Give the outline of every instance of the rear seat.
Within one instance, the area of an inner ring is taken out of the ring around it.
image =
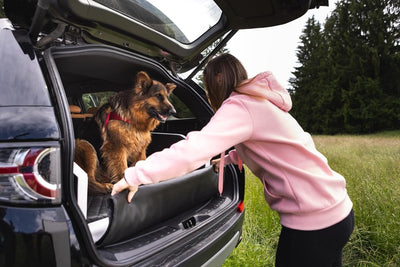
[[[69,108],[71,113],[71,117],[74,119],[81,119],[85,120],[87,118],[93,117],[93,113],[82,113],[82,111],[80,107],[76,105],[69,105]]]
[[[70,112],[74,127],[74,132],[76,136],[78,132],[77,131],[84,123],[87,119],[93,117],[93,113],[82,113],[82,111],[80,107],[76,105],[69,105]]]

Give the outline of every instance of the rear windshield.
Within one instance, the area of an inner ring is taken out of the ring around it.
[[[125,0],[121,1],[107,0],[95,0],[96,2],[118,11],[139,21],[155,30],[175,39],[180,42],[185,43],[191,43],[216,24],[220,19],[222,12],[213,0],[147,0]]]
[[[46,84],[32,47],[24,41],[28,38],[24,33],[16,31],[13,32],[9,30],[0,30],[0,85],[1,91],[0,102],[0,106],[51,106],[49,94]],[[17,42],[18,39],[20,43]]]

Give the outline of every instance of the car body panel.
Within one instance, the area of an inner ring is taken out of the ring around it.
[[[65,216],[65,212],[61,207],[33,208],[0,206],[0,225],[1,245],[4,249],[1,254],[3,255],[0,265],[5,266],[71,266],[71,263],[76,261],[74,258],[74,253],[70,251],[71,247],[66,247],[72,235],[67,223],[68,219]]]
[[[54,110],[52,107],[8,107],[0,106],[0,141],[10,141],[33,140],[59,140],[60,136],[60,132]]]
[[[237,0],[231,1],[219,0],[215,0],[227,18],[227,22],[229,29],[247,29],[254,28],[269,27],[284,24],[298,18],[307,12],[308,9],[326,5],[328,5],[328,0],[318,1],[283,1],[275,0],[267,1],[251,0],[243,1]]]

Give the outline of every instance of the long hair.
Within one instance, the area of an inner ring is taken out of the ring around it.
[[[235,57],[228,53],[224,53],[214,58],[208,63],[203,72],[203,78],[208,97],[211,105],[215,112],[221,106],[223,101],[228,98],[231,93],[245,80],[248,78],[247,73],[244,67],[240,61]]]

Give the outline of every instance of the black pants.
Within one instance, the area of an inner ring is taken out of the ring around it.
[[[342,266],[342,249],[347,242],[354,228],[354,215],[353,209],[346,218],[340,222],[330,227],[324,229],[312,231],[305,231],[295,230],[282,226],[281,232],[278,245],[276,257],[276,267],[338,267]]]

